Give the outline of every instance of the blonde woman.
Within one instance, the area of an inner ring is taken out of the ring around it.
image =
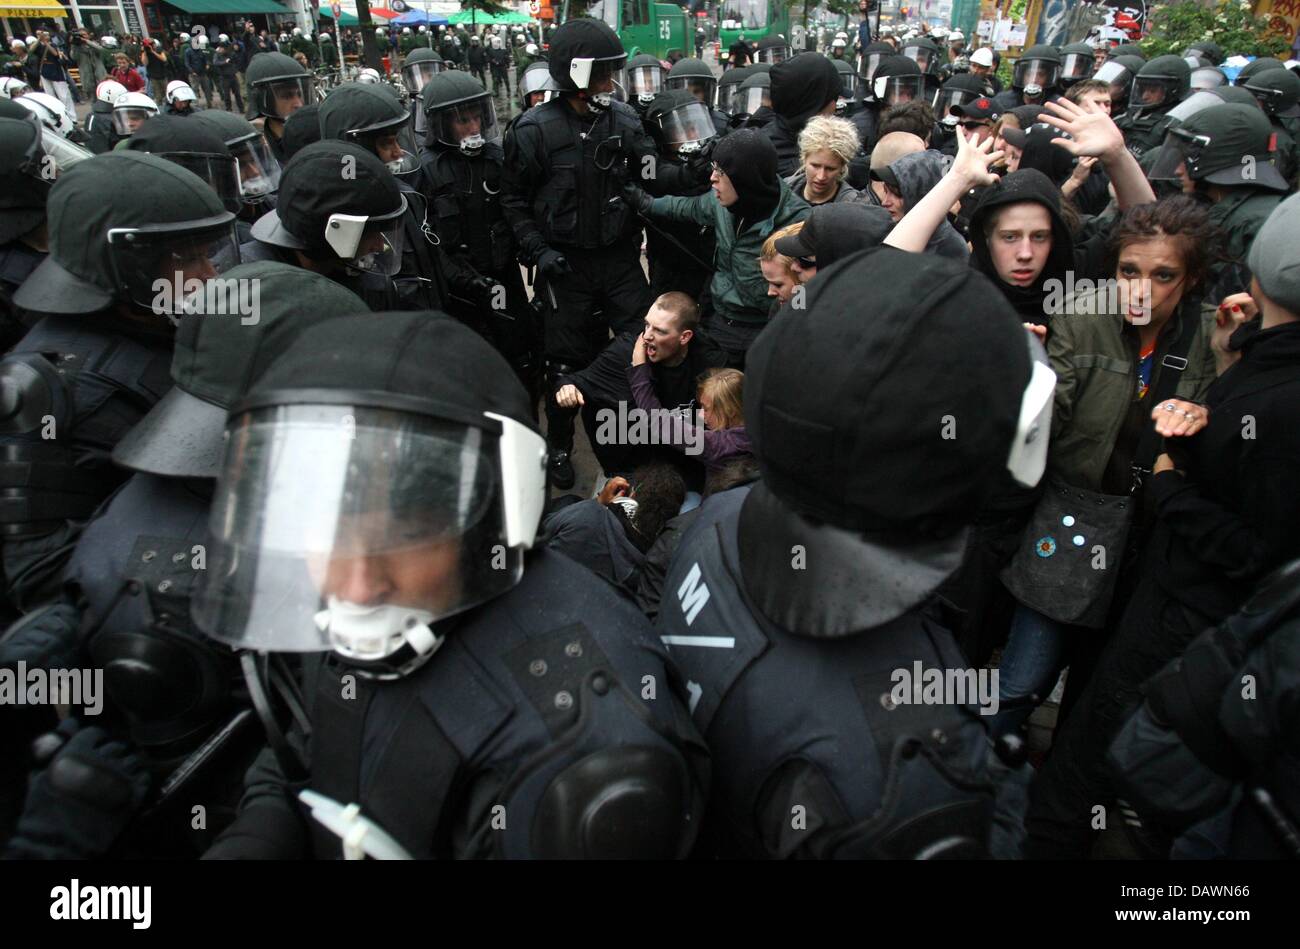
[[[759,258],[760,269],[768,285],[768,296],[776,298],[773,304],[774,310],[790,302],[796,289],[802,282],[800,275],[796,272],[794,259],[779,253],[775,245],[778,239],[798,234],[804,226],[804,222],[800,221],[782,228],[769,236],[762,246]]]
[[[860,139],[855,126],[848,120],[831,116],[822,116],[811,119],[798,136],[801,168],[785,180],[788,186],[812,206],[834,202],[862,200],[859,193],[846,183],[850,163],[860,150]]]

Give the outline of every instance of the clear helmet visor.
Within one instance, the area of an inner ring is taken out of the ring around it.
[[[1112,61],[1103,64],[1092,77],[1095,80],[1108,83],[1110,87],[1109,92],[1113,102],[1123,102],[1127,100],[1132,83],[1133,76],[1130,70],[1123,65]]]
[[[862,73],[869,85],[873,79],[875,72],[884,57],[893,54],[883,53],[872,53],[864,56],[862,64]]]
[[[925,77],[918,75],[906,75],[902,76],[880,77],[873,82],[875,97],[877,101],[889,106],[920,100],[924,93]]]
[[[302,76],[272,80],[254,85],[253,96],[255,107],[260,114],[282,120],[286,119],[299,109],[316,101],[315,88],[312,76]]]
[[[647,65],[633,68],[626,71],[625,81],[628,94],[640,97],[652,98],[664,89],[664,72],[661,67]]]
[[[738,112],[735,101],[740,86],[739,82],[719,83],[716,94],[717,102],[716,107],[721,111],[730,115]]]
[[[680,106],[659,119],[665,142],[674,152],[687,154],[700,150],[704,143],[716,136],[716,130],[708,107],[701,103],[696,102]]]
[[[1061,79],[1066,82],[1076,82],[1089,78],[1092,74],[1095,64],[1095,59],[1091,54],[1069,53],[1064,56],[1061,68]]]
[[[1206,109],[1222,104],[1223,100],[1211,92],[1203,91],[1197,91],[1170,110],[1166,116],[1178,123],[1183,123],[1193,116]]]
[[[1159,153],[1147,176],[1150,181],[1163,181],[1180,182],[1190,177],[1204,148],[1210,144],[1210,139],[1206,136],[1193,134],[1179,128],[1170,128],[1167,132]]]
[[[942,123],[949,126],[955,126],[961,119],[950,111],[954,107],[972,101],[980,96],[980,93],[964,89],[941,89],[937,94],[934,105],[934,113],[939,116]]]
[[[1195,90],[1205,90],[1217,88],[1226,84],[1226,78],[1223,72],[1215,67],[1201,67],[1193,70],[1190,76],[1190,89]]]
[[[698,100],[706,104],[712,104],[718,84],[716,79],[700,77],[670,77],[665,81],[665,85],[668,90],[684,89],[691,92]]]
[[[112,126],[117,135],[130,136],[149,118],[158,114],[157,110],[140,107],[116,108],[112,115]]]
[[[429,134],[442,144],[470,153],[480,150],[485,144],[499,140],[501,134],[493,101],[490,96],[486,96],[432,110],[426,115],[429,126]]]
[[[217,276],[240,262],[234,214],[227,213],[207,224],[161,226],[150,228],[110,229],[108,233],[108,253],[118,287],[134,303],[160,314],[177,315],[182,312],[183,300],[205,281]]]
[[[932,60],[932,51],[924,47],[918,46],[909,46],[902,51],[903,56],[916,62],[922,73],[927,72],[930,68]]]
[[[846,99],[851,100],[856,100],[861,94],[862,86],[860,77],[853,73],[841,73],[840,77],[841,81],[841,96]]]
[[[407,120],[399,124],[385,129],[359,133],[352,137],[359,144],[376,154],[392,174],[399,176],[412,174],[421,167],[414,132],[411,121]]]
[[[238,166],[241,197],[247,203],[258,203],[278,190],[281,167],[262,135],[253,137],[229,146]]]
[[[404,200],[402,212],[387,218],[373,220],[363,217],[339,214],[332,215],[327,225],[326,241],[338,257],[354,270],[394,277],[400,270],[404,248],[403,214],[406,206]]]
[[[218,196],[227,210],[238,213],[242,204],[238,165],[235,159],[227,155],[216,155],[204,153],[189,153],[167,152],[158,155],[189,170],[208,184]]]
[[[53,174],[56,178],[81,161],[93,157],[93,153],[83,146],[77,144],[42,126],[41,133],[41,147],[47,160],[53,162]]]
[[[1055,86],[1061,74],[1061,65],[1043,60],[1022,60],[1015,65],[1013,80],[1013,85],[1027,91],[1031,89],[1044,90]]]
[[[764,98],[770,96],[770,88],[755,85],[738,90],[737,94],[732,103],[735,114],[752,114],[762,107]]]
[[[408,63],[403,67],[402,74],[405,86],[412,95],[419,95],[433,76],[446,70],[445,62],[429,61],[420,61],[413,63]]]
[[[1133,81],[1130,97],[1130,104],[1136,107],[1145,108],[1155,108],[1172,103],[1171,80],[1164,77],[1149,77],[1137,76]]]
[[[775,45],[757,50],[755,56],[756,62],[770,64],[774,65],[785,61],[791,58],[792,54],[792,50],[789,46],[781,45]]]
[[[200,628],[219,640],[241,648],[294,652],[338,650],[355,659],[381,659],[401,646],[405,621],[414,616],[424,625],[461,612],[510,589],[522,575],[522,554],[516,548],[503,562],[500,553],[506,538],[498,437],[482,429],[403,412],[342,404],[300,404],[253,409],[229,420],[225,461],[211,509],[208,561],[194,600],[193,615]]]

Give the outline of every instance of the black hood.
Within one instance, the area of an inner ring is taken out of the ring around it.
[[[796,136],[808,120],[819,113],[827,104],[837,101],[842,86],[838,71],[830,60],[820,55],[802,55],[773,66],[770,71],[772,110],[783,117]]]
[[[1064,280],[1065,272],[1073,267],[1074,251],[1073,240],[1060,211],[1060,192],[1042,172],[1026,168],[1007,175],[984,190],[971,221],[969,232],[973,255],[972,262],[976,269],[988,276],[1025,320],[1038,323],[1046,322],[1043,308],[1044,282],[1049,279]],[[1047,208],[1052,221],[1053,247],[1043,271],[1034,285],[1024,288],[1012,286],[999,279],[991,258],[984,229],[992,214],[1008,205],[1027,201],[1038,203]]]
[[[767,218],[777,206],[780,198],[781,183],[777,170],[778,160],[776,150],[769,137],[761,130],[742,128],[720,139],[713,152],[713,159],[730,180],[740,199],[727,209],[739,220],[752,223]]]

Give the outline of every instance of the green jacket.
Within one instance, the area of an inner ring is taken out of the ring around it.
[[[1247,252],[1257,233],[1274,209],[1286,196],[1277,192],[1255,188],[1230,188],[1227,196],[1212,206],[1209,216],[1211,224],[1220,231],[1221,242],[1216,248],[1228,261],[1212,266],[1210,286],[1214,284],[1225,271],[1236,263],[1244,264]]]
[[[1126,322],[1118,308],[1119,300],[1108,301],[1105,288],[1074,296],[1071,311],[1053,316],[1047,343],[1048,356],[1057,378],[1047,472],[1069,484],[1098,492],[1126,417],[1137,393],[1139,346],[1137,329]],[[1215,364],[1198,299],[1186,299],[1157,341],[1149,390],[1143,401],[1149,401],[1158,381],[1162,361],[1174,338],[1172,331],[1179,328],[1195,334],[1187,353],[1188,365],[1181,375],[1175,397],[1202,404],[1215,375]]]
[[[759,266],[759,257],[763,244],[772,233],[788,225],[806,219],[812,208],[782,181],[777,206],[768,218],[737,236],[733,216],[721,205],[712,189],[699,196],[690,197],[672,196],[655,198],[650,210],[651,216],[714,227],[716,243],[711,291],[714,308],[721,317],[759,324],[766,323],[772,300],[767,295],[768,286]]]

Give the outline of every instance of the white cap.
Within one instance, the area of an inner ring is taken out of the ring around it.
[[[971,54],[970,61],[973,64],[985,67],[992,67],[994,61],[991,49],[983,47]]]
[[[965,37],[961,31],[953,31],[948,34],[947,40],[951,43],[956,42],[964,42]]]
[[[191,86],[186,82],[179,80],[173,80],[166,85],[165,98],[169,104],[185,101],[196,101],[197,97]]]

